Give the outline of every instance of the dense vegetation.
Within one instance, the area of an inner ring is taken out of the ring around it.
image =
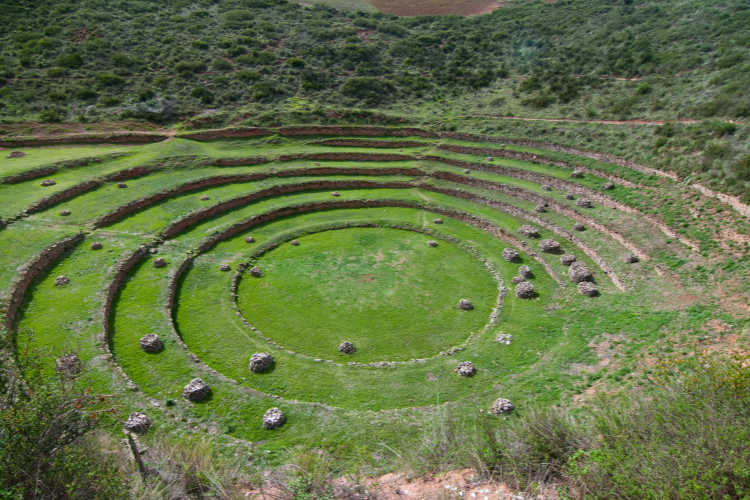
[[[283,1],[255,0],[85,1],[7,1],[0,16],[0,115],[7,120],[98,120],[119,117],[135,117],[169,122],[199,113],[206,108],[237,110],[249,116],[267,106],[351,105],[389,107],[438,105],[444,112],[454,98],[488,88],[501,94],[492,107],[495,112],[505,112],[508,98],[529,110],[566,105],[593,115],[626,116],[631,114],[703,117],[750,117],[750,101],[743,89],[750,73],[750,8],[743,0],[662,2],[657,0],[519,2],[477,18],[443,17],[400,18],[379,13],[343,12],[319,5],[310,8]],[[631,89],[612,77],[644,79]]]

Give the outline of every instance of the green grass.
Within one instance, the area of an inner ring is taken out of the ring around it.
[[[443,172],[521,188],[575,209],[560,190],[545,191],[540,184],[489,172],[470,171],[429,161],[373,162],[299,160],[238,167],[196,166],[191,158],[274,156],[302,152],[385,150],[312,146],[314,139],[262,139],[204,142],[180,140],[132,148],[129,156],[54,174],[58,184],[46,192],[36,181],[0,186],[7,214],[17,213],[40,196],[118,170],[172,158],[172,167],[129,181],[127,190],[108,184],[0,229],[0,277],[9,287],[22,265],[47,246],[77,231],[87,231],[86,239],[54,264],[31,285],[12,337],[18,358],[42,351],[51,374],[56,356],[76,350],[88,368],[82,381],[94,390],[117,396],[124,416],[136,408],[151,415],[158,435],[177,435],[187,428],[215,433],[212,439],[231,451],[233,438],[261,442],[251,460],[261,464],[287,462],[292,449],[324,448],[339,457],[381,469],[402,461],[406,449],[419,450],[419,443],[444,412],[454,413],[468,430],[472,417],[499,396],[512,398],[522,418],[533,405],[570,404],[570,398],[600,384],[627,386],[638,380],[643,349],[685,351],[684,346],[670,346],[664,340],[682,331],[683,343],[707,336],[702,326],[714,316],[715,304],[706,296],[690,309],[681,304],[687,288],[697,294],[717,272],[741,273],[747,266],[742,259],[702,261],[638,216],[599,206],[582,212],[643,248],[651,259],[634,265],[623,262],[630,250],[593,228],[573,234],[600,256],[626,284],[621,293],[582,249],[551,230],[540,228],[541,238],[554,238],[594,272],[601,297],[583,298],[570,283],[558,255],[539,253],[537,262],[531,255],[539,240],[520,236],[518,228],[529,221],[459,196],[471,194],[533,212],[534,203],[489,189],[429,177]],[[266,173],[264,180],[223,184],[169,198],[95,231],[89,222],[119,206],[203,178],[244,173]],[[219,242],[200,255],[194,252],[208,239],[238,223],[287,207],[361,200],[410,205],[308,211],[261,223]],[[157,245],[159,251],[134,268],[115,300],[111,318],[111,360],[104,348],[104,294],[123,255],[145,243]],[[157,236],[176,220],[228,200],[282,186],[301,186],[299,192],[269,195],[200,220],[170,239]],[[652,183],[646,191],[619,186],[606,194],[623,203],[640,206],[661,193],[672,201],[671,208],[649,211],[677,222],[681,203],[673,183]],[[440,211],[470,214],[521,239],[522,263],[507,263],[500,255],[508,242]],[[246,274],[240,282],[238,304],[254,331],[237,315],[230,291],[234,270],[248,261],[260,266],[266,275],[258,280]],[[512,280],[521,264],[530,265],[538,297],[525,301],[514,296]],[[214,389],[212,398],[197,405],[182,399],[183,385],[198,375]],[[389,168],[392,175],[302,175],[316,165],[340,168]],[[172,317],[166,309],[169,277],[187,257],[194,262],[178,284],[177,307]],[[262,430],[260,416],[273,405],[287,413],[288,424],[276,432]],[[253,352],[270,352],[277,361],[272,371],[254,375],[247,366]],[[496,160],[516,168],[568,180],[568,169]],[[148,332],[163,338],[166,348],[158,354],[144,354],[137,341]],[[495,270],[507,290],[496,324],[487,324],[499,290],[490,270]],[[569,232],[574,220],[550,210],[536,216]],[[339,182],[366,180],[372,187],[313,189],[315,181]],[[453,370],[463,359],[474,362],[479,372],[472,378],[459,377]],[[417,151],[485,163],[481,155],[451,155],[426,146]],[[117,363],[140,389],[131,392],[113,369]],[[603,180],[593,175],[571,181],[598,190]],[[358,350],[349,357],[335,350],[343,340],[353,341]],[[604,361],[597,346],[606,339],[618,339]],[[399,169],[418,167],[428,175],[418,178],[398,174]],[[476,309],[466,312],[455,308],[459,297],[470,298]],[[654,269],[658,265],[681,279],[663,279]],[[568,286],[560,287],[544,269],[542,261]],[[65,273],[72,282],[56,288],[54,278]],[[509,346],[495,341],[500,332],[514,337]],[[351,429],[344,444],[336,436],[339,428]],[[459,197],[438,193],[433,188],[458,190]],[[392,180],[403,184],[398,188],[374,187]],[[152,267],[157,256],[167,260],[167,268]],[[396,361],[395,366],[369,366],[378,361]],[[95,240],[105,246],[97,252],[89,247]],[[231,273],[218,270],[222,263],[231,265]]]

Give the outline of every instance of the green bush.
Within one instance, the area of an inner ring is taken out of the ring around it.
[[[124,83],[124,79],[120,76],[116,75],[112,73],[101,73],[96,76],[96,80],[99,87],[112,87],[121,85]]]
[[[368,105],[375,105],[383,103],[393,96],[396,89],[391,83],[374,77],[358,77],[348,79],[341,87],[341,93],[346,96],[359,100]]]
[[[57,58],[56,63],[59,66],[72,69],[80,68],[84,62],[82,57],[79,53],[75,52],[61,55]]]

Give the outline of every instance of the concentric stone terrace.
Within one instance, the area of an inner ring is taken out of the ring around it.
[[[187,425],[249,441],[284,439],[286,444],[353,426],[401,426],[442,405],[474,408],[474,400],[490,415],[504,415],[564,389],[555,385],[578,375],[570,366],[588,362],[588,342],[603,332],[590,329],[611,313],[610,327],[626,337],[635,328],[656,330],[667,317],[624,319],[624,307],[654,307],[655,298],[641,294],[665,263],[694,256],[698,244],[639,207],[640,192],[661,190],[666,180],[615,164],[501,139],[400,128],[292,127],[200,132],[153,145],[28,148],[0,163],[0,232],[3,320],[20,358],[36,351],[50,357],[48,369],[81,377],[95,389],[122,398],[124,428],[137,433]]]

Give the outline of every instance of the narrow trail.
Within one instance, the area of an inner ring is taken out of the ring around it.
[[[489,118],[501,120],[531,121],[569,123],[601,124],[606,125],[644,125],[657,126],[664,125],[668,123],[689,124],[695,124],[700,123],[705,120],[694,119],[647,120],[643,119],[621,120],[593,119],[586,119],[559,117],[548,118],[542,117],[527,117],[508,115],[482,114],[473,114],[471,115],[462,115],[458,118]],[[736,120],[727,119],[722,121],[739,125],[748,125],[748,123]]]

